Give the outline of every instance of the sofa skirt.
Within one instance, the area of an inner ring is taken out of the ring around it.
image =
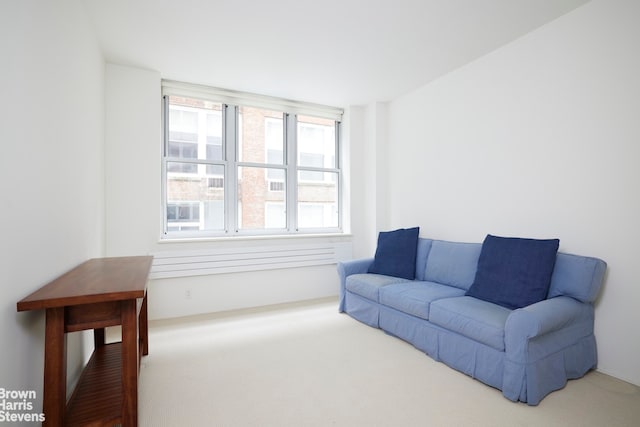
[[[380,306],[376,303],[346,290],[344,301],[345,312],[357,320],[372,327],[379,328],[379,318]]]
[[[503,384],[503,370],[505,353],[473,340],[442,328],[427,321],[411,316],[389,307],[380,306],[379,323],[381,329],[390,334],[408,342],[431,357],[492,387],[501,389]]]
[[[561,348],[555,348],[553,354],[541,355],[534,340],[528,344],[526,363],[509,360],[504,352],[435,325],[426,320],[414,317],[390,307],[382,305],[347,291],[344,300],[345,312],[355,319],[372,327],[382,329],[387,333],[408,342],[431,357],[490,386],[501,390],[504,396],[513,401],[521,401],[531,405],[537,405],[550,392],[563,388],[569,379],[579,378],[596,367],[597,361],[596,342],[593,334],[586,336],[575,344]],[[546,339],[561,341],[561,337],[550,334]]]
[[[583,338],[576,343],[544,357],[526,364],[505,360],[505,372],[503,388],[503,393],[505,397],[513,401],[522,401],[532,405],[538,405],[546,395],[556,390],[564,388],[568,380],[580,378],[590,370],[597,367],[597,354],[595,336],[592,334]]]
[[[347,291],[345,297],[345,312],[357,320],[372,327],[379,328],[389,334],[408,342],[431,357],[490,386],[501,389],[503,384],[504,351],[502,352],[418,318],[406,314],[390,307],[384,306]]]

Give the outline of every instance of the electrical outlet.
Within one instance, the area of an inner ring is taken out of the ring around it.
[[[192,290],[188,289],[186,290],[185,291],[185,298],[187,299],[191,299],[191,291]]]

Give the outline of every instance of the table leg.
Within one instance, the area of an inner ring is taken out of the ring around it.
[[[147,296],[145,293],[142,303],[138,328],[139,328],[139,335],[141,343],[141,355],[148,355],[148,321],[147,300]]]
[[[64,330],[64,307],[46,308],[45,345],[44,378],[43,401],[43,411],[45,416],[45,420],[42,426],[62,426],[64,422],[64,418],[66,407],[66,336]]]
[[[133,427],[137,425],[138,393],[138,341],[136,299],[126,300],[121,302],[122,329],[122,380],[123,390],[122,425],[126,427]]]
[[[98,329],[94,329],[94,348],[97,349],[100,347],[104,346],[106,341],[105,338],[105,328],[96,328]]]

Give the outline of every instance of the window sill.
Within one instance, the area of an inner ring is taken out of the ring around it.
[[[246,235],[224,236],[185,237],[168,237],[159,239],[157,243],[162,244],[187,243],[225,242],[248,241],[271,241],[317,239],[346,239],[350,240],[353,236],[349,233],[326,233],[324,234],[316,233],[314,234],[295,234],[273,235]]]

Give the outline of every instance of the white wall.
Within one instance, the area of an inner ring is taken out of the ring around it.
[[[338,292],[337,275],[335,265],[321,266],[223,274],[157,280],[153,280],[149,289],[149,318],[154,319],[168,318],[262,306],[336,296]]]
[[[376,212],[376,185],[370,185],[376,171],[375,138],[371,131],[371,120],[369,120],[368,108],[360,106],[354,106],[349,109],[350,163],[349,185],[350,189],[350,213],[351,231],[354,235],[353,244],[353,254],[355,258],[371,257],[375,248]]]
[[[2,226],[0,300],[0,340],[2,344],[0,370],[0,388],[35,390],[40,401],[42,397],[44,320],[44,312],[16,313],[16,302],[85,259],[103,255],[104,186],[103,171],[104,87],[104,62],[93,33],[87,25],[83,7],[79,1],[25,1],[0,2],[0,91],[2,98],[0,105],[0,193],[3,199],[0,220]],[[81,333],[71,335],[68,340],[68,374],[72,382],[77,377],[83,357]],[[33,407],[39,411],[42,403],[36,402]]]
[[[160,235],[161,191],[161,78],[159,72],[129,67],[107,64],[105,80],[106,112],[105,150],[106,172],[106,250],[108,256],[146,255],[151,252]]]
[[[161,241],[162,204],[161,191],[161,76],[159,72],[107,63],[106,74],[106,250],[107,256],[141,255],[164,251],[186,251],[255,246],[268,246],[341,241],[349,238],[331,237],[264,239],[221,239],[186,243]],[[175,317],[334,296],[338,295],[338,278],[335,266],[314,267],[153,280],[148,287],[150,319]]]
[[[538,238],[557,237],[561,240],[560,250],[603,258],[609,267],[605,285],[596,305],[596,336],[599,348],[599,370],[640,385],[640,311],[636,308],[640,297],[640,270],[637,260],[637,243],[640,239],[640,169],[637,164],[640,157],[640,25],[640,1],[593,1],[514,42],[390,104],[389,133],[390,225],[394,227],[419,225],[423,236],[453,240],[481,242],[487,233]]]

